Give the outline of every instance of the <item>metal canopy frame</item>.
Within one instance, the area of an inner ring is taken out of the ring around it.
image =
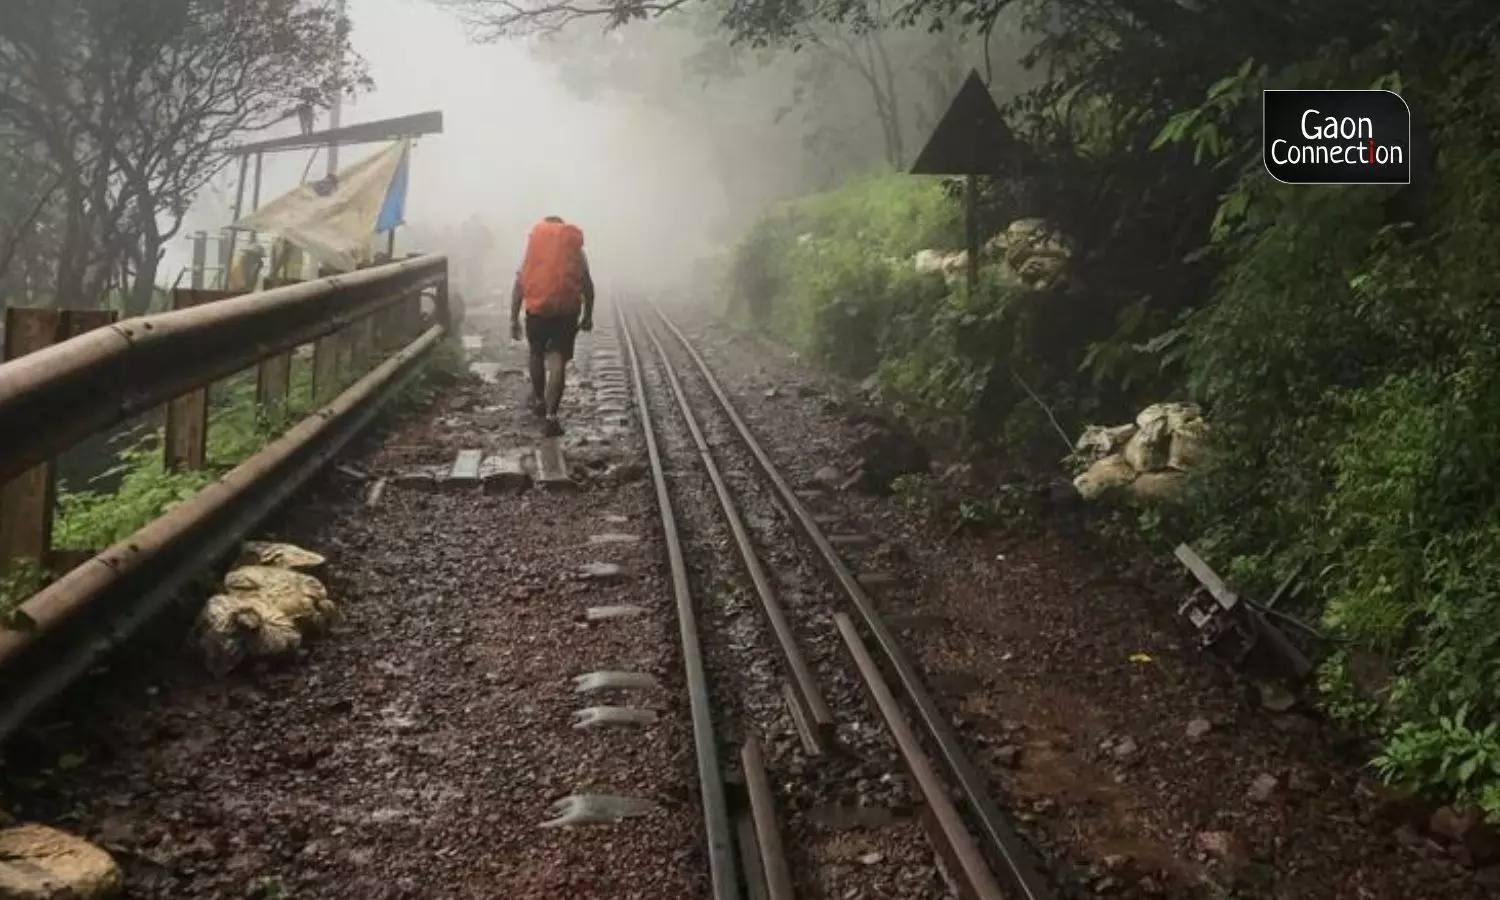
[[[233,220],[238,223],[243,213],[250,160],[254,158],[253,187],[249,208],[254,211],[260,207],[263,166],[265,154],[307,150],[328,149],[330,153],[330,177],[332,173],[334,148],[444,133],[443,114],[441,110],[431,110],[414,114],[270,139],[234,148],[229,152],[239,160],[236,197],[233,210]],[[226,285],[238,234],[232,225],[224,275]],[[394,258],[396,229],[392,228],[387,235],[387,256]]]
[[[443,133],[443,112],[436,110],[331,129],[270,139],[234,148],[231,152],[236,156],[245,157],[267,153],[312,149],[333,146],[346,146]]]

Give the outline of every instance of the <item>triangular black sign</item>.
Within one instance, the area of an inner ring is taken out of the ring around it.
[[[927,143],[911,167],[910,174],[957,176],[998,174],[1003,159],[1015,146],[1014,138],[978,72],[972,69],[952,103],[939,121]]]

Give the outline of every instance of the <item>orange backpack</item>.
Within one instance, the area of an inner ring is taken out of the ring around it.
[[[559,222],[541,221],[530,232],[520,277],[524,306],[528,315],[549,315],[576,314],[582,307],[583,251],[583,232],[575,225]]]

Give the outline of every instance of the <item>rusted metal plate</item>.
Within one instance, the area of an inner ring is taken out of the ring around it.
[[[931,175],[999,175],[1019,150],[1019,145],[977,71],[972,70],[910,169],[910,174]]]

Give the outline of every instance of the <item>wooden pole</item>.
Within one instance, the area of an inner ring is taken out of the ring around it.
[[[976,174],[968,174],[965,181],[965,225],[967,249],[967,287],[971,296],[977,292],[979,280],[979,257],[978,180]]]

